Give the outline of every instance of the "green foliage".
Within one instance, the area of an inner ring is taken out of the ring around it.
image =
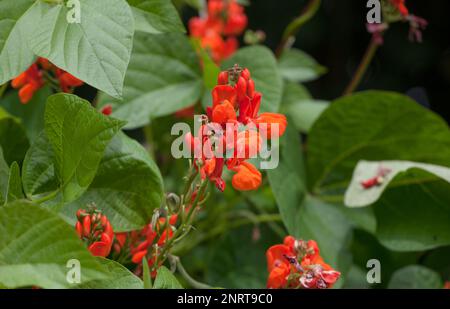
[[[392,289],[439,289],[443,287],[443,282],[439,275],[435,272],[425,267],[418,265],[411,265],[400,269],[394,273],[392,277],[388,287]]]
[[[157,273],[154,283],[153,288],[156,289],[179,289],[183,288],[181,285],[169,269],[168,269],[164,266],[159,267]]]
[[[287,80],[295,82],[307,82],[315,79],[327,72],[326,68],[320,65],[316,62],[314,58],[302,51],[297,49],[289,49],[284,52],[281,56],[279,60],[279,65],[280,75]]]
[[[131,129],[144,126],[149,123],[151,118],[170,114],[178,110],[191,105],[200,99],[203,90],[199,61],[195,52],[188,39],[182,34],[172,34],[158,35],[143,33],[136,33],[130,62],[125,79],[123,101],[117,100],[104,96],[101,100],[101,104],[113,104],[113,116],[128,122],[125,128]]]
[[[70,259],[77,259],[81,265],[81,281],[85,282],[104,278],[105,274],[101,266],[80,241],[73,228],[66,223],[56,215],[35,205],[22,201],[17,201],[0,208],[0,265],[0,284],[8,288],[38,286],[44,288],[66,288],[74,286],[66,280],[66,275],[69,269],[65,266]]]
[[[104,151],[109,142],[124,123],[96,112],[89,103],[73,95],[63,94],[58,94],[49,97],[46,105],[45,118],[45,132],[55,154],[55,168],[61,187],[64,202],[69,202],[78,198],[88,187],[94,178]]]
[[[330,107],[324,112],[313,126],[309,134],[307,162],[310,188],[317,194],[333,196],[340,201],[344,192],[350,181],[353,169],[358,161],[362,159],[374,161],[381,160],[407,160],[447,166],[450,155],[450,132],[447,125],[440,117],[420,106],[405,96],[393,93],[377,91],[368,91],[339,99],[332,103]]]
[[[101,264],[105,270],[106,275],[105,279],[98,279],[81,283],[81,284],[75,286],[75,288],[84,289],[142,289],[143,283],[141,279],[132,273],[125,267],[119,263],[105,258],[97,257],[97,262]]]
[[[29,142],[26,135],[25,130],[22,125],[20,120],[12,116],[0,107],[0,145],[3,151],[3,156],[6,162],[10,164],[15,161],[20,162],[22,161],[29,146]]]
[[[170,0],[127,0],[132,9],[135,20],[135,27],[136,31],[141,31],[156,34],[171,32],[185,32],[185,29],[181,21],[175,8]]]

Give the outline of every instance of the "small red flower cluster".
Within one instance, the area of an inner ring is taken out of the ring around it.
[[[189,30],[192,37],[200,39],[202,47],[208,50],[213,60],[218,63],[233,54],[238,47],[238,41],[236,37],[242,34],[247,25],[247,18],[244,12],[244,8],[233,0],[209,0],[207,14],[206,18],[196,17],[192,18],[189,22]]]
[[[207,116],[203,119],[205,123],[201,126],[198,138],[189,134],[185,135],[186,141],[196,155],[195,163],[200,172],[202,179],[208,179],[213,182],[219,190],[224,191],[225,185],[222,176],[224,164],[230,170],[236,172],[232,178],[232,184],[235,189],[243,191],[254,190],[260,186],[262,179],[261,173],[250,163],[246,160],[257,155],[261,151],[262,137],[269,139],[274,135],[278,137],[284,134],[287,124],[285,115],[274,113],[259,113],[262,95],[255,90],[255,84],[248,69],[243,69],[236,65],[231,69],[220,73],[218,79],[218,85],[212,90],[213,106],[206,109]],[[222,149],[223,153],[218,156],[216,150],[216,144],[226,145]],[[225,160],[226,154],[231,154],[229,158]]]
[[[109,255],[113,242],[114,233],[111,225],[106,216],[96,209],[84,210],[81,209],[77,211],[77,221],[75,227],[77,233],[81,239],[87,243],[89,251],[95,256],[100,256],[105,257]]]
[[[381,185],[384,181],[384,177],[391,172],[391,169],[380,166],[375,176],[368,179],[364,180],[360,182],[361,186],[365,189],[369,189],[373,187]]]
[[[45,85],[45,80],[43,71],[52,72],[57,80],[62,91],[69,93],[73,91],[73,87],[77,87],[83,85],[83,81],[79,80],[69,73],[57,67],[44,58],[37,58],[39,59],[24,72],[17,77],[13,79],[11,84],[13,88],[20,88],[19,92],[19,96],[21,103],[26,104],[31,100],[35,92]]]
[[[303,288],[307,289],[324,288],[331,288],[335,282],[339,279],[340,273],[324,262],[321,256],[316,242],[312,240],[307,241],[297,240],[291,236],[286,236],[283,244],[275,245],[269,248],[266,253],[269,275],[267,283],[267,287],[276,289],[285,288]]]
[[[143,257],[149,257],[148,260],[149,267],[152,267],[156,260],[156,258],[160,248],[164,246],[167,241],[173,237],[173,234],[178,217],[177,215],[171,215],[166,226],[166,218],[162,217],[157,220],[155,228],[151,223],[145,226],[142,230],[122,233],[116,233],[117,242],[114,246],[114,251],[118,253],[123,250],[129,250],[131,257],[131,261],[136,264],[141,264]]]

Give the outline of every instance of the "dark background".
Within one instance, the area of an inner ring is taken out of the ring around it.
[[[450,99],[450,0],[407,0],[406,2],[411,14],[423,17],[429,22],[428,28],[423,31],[423,43],[411,43],[408,39],[408,23],[396,23],[386,32],[384,45],[379,49],[358,90],[371,89],[380,89],[396,91],[410,94],[421,102],[428,101],[431,109],[439,113],[449,122],[450,114],[448,106]],[[365,0],[323,0],[319,13],[300,30],[294,46],[308,52],[320,63],[328,68],[328,73],[316,81],[305,84],[316,98],[330,100],[339,97],[345,89],[368,44],[370,37],[365,28],[367,9]],[[267,37],[264,43],[274,50],[277,46],[284,29],[288,23],[301,13],[307,2],[306,0],[252,0],[250,6],[245,9],[249,19],[249,29],[265,31]]]

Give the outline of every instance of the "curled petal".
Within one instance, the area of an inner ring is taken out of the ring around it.
[[[272,132],[278,137],[282,136],[286,130],[287,124],[287,120],[285,116],[281,114],[275,113],[263,113],[255,120],[261,133],[265,138],[270,139],[272,138]]]
[[[239,166],[234,169],[238,171],[232,178],[232,183],[233,187],[237,190],[244,191],[255,190],[261,185],[262,179],[261,173],[251,164],[247,162],[242,162]]]

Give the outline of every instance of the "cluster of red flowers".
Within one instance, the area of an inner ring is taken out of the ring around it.
[[[82,240],[87,243],[89,251],[95,256],[100,256],[105,257],[109,255],[113,242],[114,233],[111,225],[106,216],[99,211],[93,208],[89,210],[83,210],[81,209],[77,211],[77,221],[75,227],[77,233]]]
[[[151,223],[145,226],[142,230],[122,233],[116,233],[117,242],[113,247],[115,252],[120,253],[123,249],[130,253],[132,262],[139,265],[141,264],[143,258],[146,257],[150,268],[154,265],[161,248],[173,237],[173,234],[178,217],[177,215],[171,215],[167,223],[164,217],[159,218],[154,227]],[[153,277],[156,273],[154,271],[152,275]],[[161,260],[157,263],[160,264]]]
[[[297,240],[291,236],[286,236],[283,244],[275,245],[269,248],[266,253],[269,275],[267,283],[267,287],[276,289],[285,288],[303,288],[307,289],[324,288],[331,288],[335,282],[339,279],[340,273],[324,262],[321,256],[316,242],[312,240],[307,241]]]
[[[236,37],[242,34],[247,25],[247,18],[244,12],[244,8],[233,0],[210,0],[208,3],[207,16],[203,18],[201,17],[194,17],[189,22],[189,29],[192,37],[200,39],[202,47],[208,50],[213,60],[218,63],[222,60],[230,56],[238,47],[238,41]]]
[[[83,81],[78,79],[69,73],[57,67],[44,58],[38,58],[38,60],[34,63],[24,72],[14,79],[13,79],[11,84],[13,88],[20,88],[19,93],[20,101],[24,104],[28,103],[32,98],[35,92],[44,86],[47,78],[54,78],[50,76],[45,76],[44,71],[52,73],[62,91],[69,93],[73,91],[73,88],[83,85]]]
[[[224,166],[237,173],[232,177],[232,184],[235,189],[243,191],[258,189],[262,180],[261,173],[250,163],[246,160],[257,155],[261,151],[262,137],[269,139],[274,135],[278,137],[284,134],[287,124],[285,115],[274,113],[259,113],[262,95],[255,90],[255,84],[248,69],[243,69],[236,65],[231,69],[220,73],[218,79],[218,85],[212,90],[213,106],[206,109],[207,116],[205,116],[198,136],[194,137],[190,134],[186,134],[186,142],[194,151],[196,160],[195,165],[199,169],[202,179],[208,179],[213,182],[219,190],[224,191],[225,185],[222,176]],[[217,145],[225,145],[225,147],[217,147]],[[225,158],[229,153],[229,158]]]
[[[401,15],[406,16],[409,14],[409,11],[405,4],[405,0],[390,0],[391,4],[399,11]]]

